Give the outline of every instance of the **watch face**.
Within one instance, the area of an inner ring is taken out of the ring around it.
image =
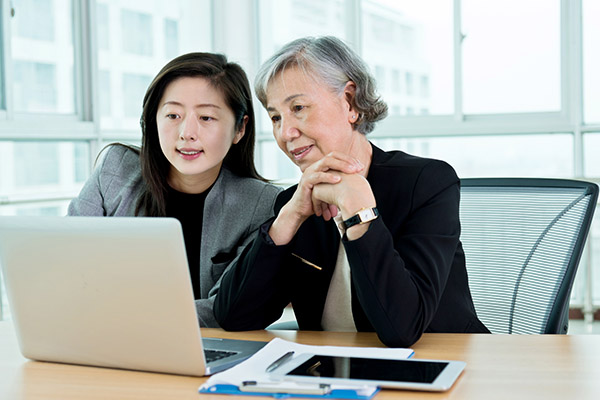
[[[374,213],[372,209],[365,209],[358,212],[358,215],[361,221],[362,222],[366,222],[371,220],[375,218],[375,217]]]

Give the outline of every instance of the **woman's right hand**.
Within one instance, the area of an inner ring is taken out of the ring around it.
[[[314,186],[321,183],[334,184],[340,182],[341,178],[338,172],[349,174],[358,173],[364,169],[363,165],[356,159],[345,154],[337,152],[332,152],[306,168],[291,199],[283,206],[269,231],[269,235],[275,244],[282,245],[289,243],[305,220],[312,215],[323,216],[324,219],[329,220],[337,214],[337,208],[333,205],[313,200],[312,193]]]

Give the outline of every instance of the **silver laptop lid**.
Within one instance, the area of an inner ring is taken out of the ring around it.
[[[180,224],[177,220],[168,218],[39,217],[0,217],[0,260],[13,320],[23,355],[29,359],[200,376],[205,373],[204,355]]]

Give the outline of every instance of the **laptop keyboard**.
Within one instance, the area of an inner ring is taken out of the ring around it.
[[[204,350],[206,362],[212,362],[237,354],[238,352],[233,351],[215,350],[206,349]]]

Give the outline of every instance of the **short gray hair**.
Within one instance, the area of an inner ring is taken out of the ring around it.
[[[306,73],[315,74],[336,93],[341,93],[348,81],[355,82],[356,90],[352,105],[358,112],[358,120],[354,124],[354,128],[364,134],[371,132],[374,128],[376,122],[386,117],[388,108],[386,104],[377,93],[375,79],[370,75],[367,64],[348,46],[338,38],[329,36],[321,37],[308,37],[297,39],[287,44],[263,64],[259,70],[255,80],[255,90],[258,98],[266,109],[267,103],[266,93],[268,85],[274,77],[289,67],[298,67]]]

